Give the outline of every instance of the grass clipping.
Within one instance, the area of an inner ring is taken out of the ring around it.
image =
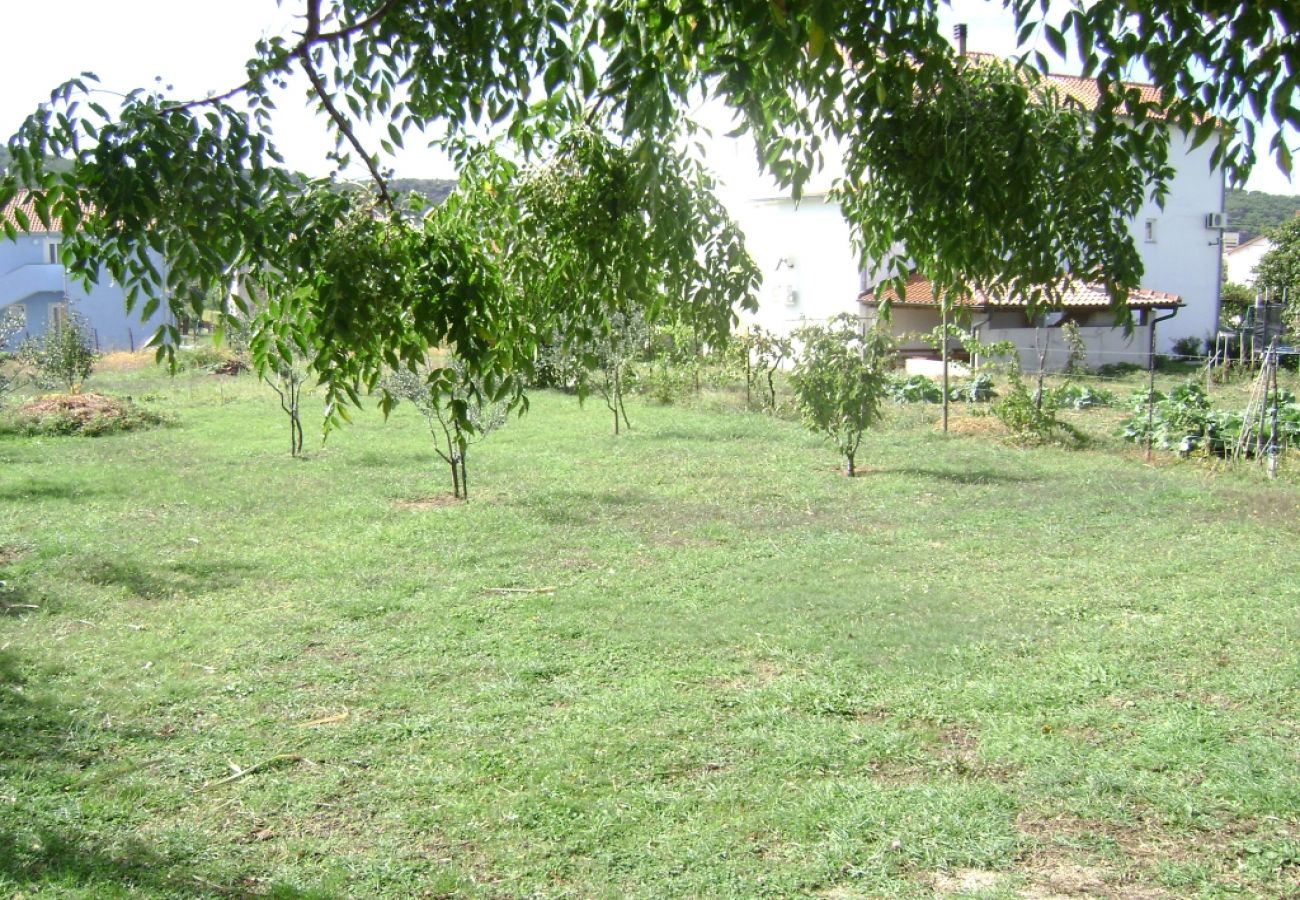
[[[71,435],[96,436],[159,426],[170,421],[163,414],[141,407],[128,398],[117,398],[93,393],[46,395],[22,405],[14,413],[12,419],[14,430],[25,435]]]

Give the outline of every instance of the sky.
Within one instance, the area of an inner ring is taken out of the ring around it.
[[[98,74],[104,89],[118,92],[154,85],[159,77],[178,99],[193,99],[229,89],[244,80],[243,67],[259,37],[279,35],[289,37],[298,26],[293,15],[301,0],[284,0],[283,9],[273,0],[224,0],[220,5],[184,0],[45,0],[39,3],[8,2],[2,17],[6,37],[0,63],[0,139],[7,138],[39,103],[47,99],[54,86],[86,70]],[[307,109],[305,80],[298,78],[277,99],[276,142],[291,167],[316,175],[326,175],[332,168],[325,154],[334,146],[324,119]],[[1015,28],[1001,4],[987,0],[957,0],[942,14],[946,30],[959,21],[969,24],[969,50],[1007,55],[1015,52]],[[412,138],[390,163],[400,177],[453,177],[453,167],[444,157]],[[1245,186],[1249,189],[1300,195],[1300,180],[1290,181],[1277,168],[1267,150],[1268,130],[1260,129],[1259,163]],[[378,149],[378,128],[366,145]]]

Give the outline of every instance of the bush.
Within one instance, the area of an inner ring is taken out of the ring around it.
[[[18,353],[22,361],[36,369],[38,385],[48,388],[62,387],[69,393],[77,393],[83,383],[92,373],[97,356],[91,346],[89,324],[83,316],[74,313],[69,315],[60,327],[48,331],[39,338],[25,342]]]
[[[1199,338],[1187,336],[1176,340],[1173,345],[1173,354],[1175,358],[1187,360],[1201,359],[1204,342]]]
[[[649,364],[637,373],[637,389],[654,401],[663,405],[670,405],[693,394],[694,390],[694,376],[692,370],[664,363],[666,364]]]
[[[247,364],[234,352],[229,349],[211,344],[199,344],[192,347],[178,350],[175,355],[177,371],[201,371],[217,374],[235,374],[248,368]]]
[[[11,418],[12,428],[16,433],[29,436],[42,435],[65,435],[98,436],[147,428],[170,423],[169,418],[157,412],[141,407],[129,400],[92,394],[60,394],[43,396],[18,408]]]
[[[1108,363],[1101,366],[1096,369],[1097,374],[1104,377],[1124,377],[1144,370],[1143,366],[1133,363],[1124,362],[1120,363]]]
[[[1070,443],[1077,444],[1082,441],[1082,435],[1073,427],[1057,418],[1058,408],[1056,398],[1051,391],[1045,392],[1040,403],[1028,388],[1019,373],[1013,370],[1009,376],[1010,390],[993,404],[992,411],[995,417],[1010,431],[1017,442],[1024,444]]]

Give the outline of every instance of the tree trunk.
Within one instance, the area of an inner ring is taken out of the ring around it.
[[[850,478],[854,478],[856,473],[855,466],[855,453],[846,453],[846,476]]]
[[[460,495],[462,500],[468,501],[468,480],[466,462],[467,454],[463,449],[459,457],[460,469]]]

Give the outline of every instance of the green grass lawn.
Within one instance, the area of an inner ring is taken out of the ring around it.
[[[30,897],[206,896],[347,897],[1151,897],[1288,896],[1300,891],[1300,761],[1297,740],[1300,483],[1290,468],[1270,484],[1259,470],[1162,459],[1155,467],[1103,438],[1090,450],[1016,449],[984,433],[936,434],[933,410],[901,410],[863,443],[860,478],[839,477],[834,452],[790,422],[732,410],[629,405],[635,430],[615,439],[603,407],[547,393],[470,455],[471,503],[454,505],[419,418],[403,409],[386,423],[370,412],[294,460],[274,396],[251,380],[189,375],[172,382],[150,374],[106,375],[91,383],[176,414],[175,427],[95,439],[0,437],[0,569],[8,612],[0,618],[0,894]]]

